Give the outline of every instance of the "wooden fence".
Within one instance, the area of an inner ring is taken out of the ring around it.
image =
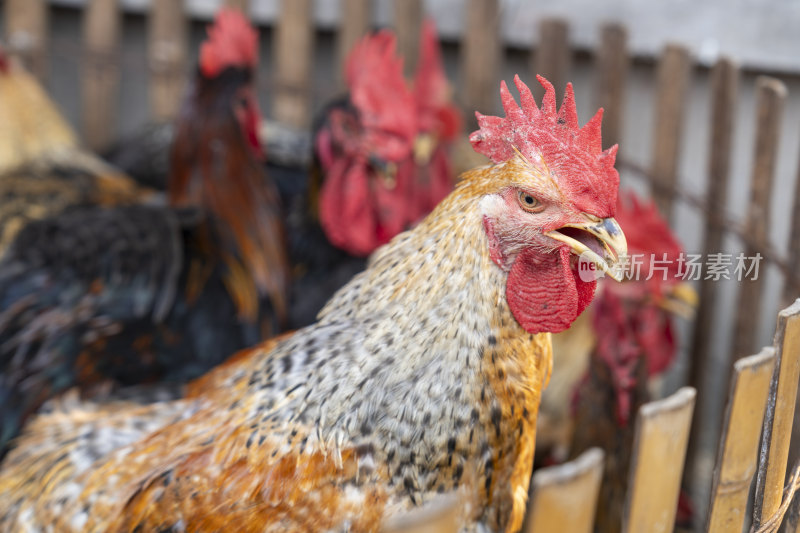
[[[770,243],[768,217],[775,173],[777,140],[787,90],[777,78],[761,77],[756,81],[757,107],[750,201],[746,216],[740,220],[728,215],[719,199],[727,196],[740,75],[737,65],[723,57],[711,69],[707,183],[706,197],[697,197],[681,189],[678,171],[687,97],[694,66],[691,51],[679,44],[669,44],[657,60],[651,161],[646,169],[629,162],[621,151],[620,166],[646,180],[661,211],[670,218],[677,202],[684,202],[702,213],[705,221],[702,254],[718,253],[727,234],[732,232],[742,241],[746,255],[759,254],[782,273],[785,297],[800,295],[800,270],[791,267],[800,261],[800,187],[796,187],[796,198],[791,220],[789,253],[782,257]],[[708,526],[713,531],[740,531],[730,523],[741,524],[757,443],[752,439],[766,409],[764,441],[760,446],[761,462],[755,524],[765,523],[780,505],[798,375],[797,304],[781,314],[775,349],[741,360],[756,350],[756,316],[774,311],[763,309],[763,275],[760,280],[741,282],[729,361],[731,389],[720,447],[720,468],[715,472]],[[699,282],[700,303],[695,320],[686,390],[641,412],[637,432],[638,455],[630,478],[634,484],[625,514],[629,531],[669,531],[671,499],[660,509],[649,508],[653,495],[636,483],[640,476],[662,478],[672,492],[678,481],[649,462],[648,448],[665,429],[660,420],[671,420],[670,438],[678,445],[668,449],[676,466],[683,464],[683,450],[694,402],[703,403],[716,393],[701,386],[703,376],[713,371],[710,360],[718,284],[706,279]],[[102,148],[114,130],[119,93],[119,60],[122,30],[120,9],[117,0],[86,0],[84,16],[83,115],[85,140],[91,148]],[[312,74],[315,35],[311,0],[283,0],[273,33],[273,116],[277,120],[295,128],[307,128],[311,122]],[[151,1],[148,17],[148,62],[151,117],[159,122],[175,116],[189,62],[187,17],[182,0]],[[464,32],[458,45],[461,57],[458,99],[465,110],[497,108],[497,85],[504,53],[499,32],[499,0],[466,0]],[[604,107],[604,141],[608,146],[622,139],[625,82],[631,60],[627,47],[627,30],[618,24],[601,27],[601,38],[593,55],[596,64],[595,105]],[[10,51],[22,58],[40,79],[47,73],[48,7],[46,0],[5,0],[5,39]],[[569,26],[562,20],[542,20],[529,71],[544,74],[559,88],[570,78]],[[337,60],[340,65],[350,47],[371,27],[371,0],[341,0],[342,22],[338,29]],[[415,59],[424,7],[422,0],[395,0],[393,15],[401,53]],[[770,404],[760,404],[773,364],[776,372],[770,387]],[[224,0],[224,4],[248,11],[249,0]],[[657,514],[663,528],[639,529]],[[688,461],[697,456],[697,443],[688,443]],[[692,435],[708,421],[696,416]]]

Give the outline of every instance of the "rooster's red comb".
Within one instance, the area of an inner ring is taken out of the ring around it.
[[[357,43],[348,56],[345,67],[345,75],[350,95],[350,99],[359,112],[361,122],[367,132],[391,132],[411,144],[417,130],[413,95],[407,85],[403,73],[403,63],[401,58],[396,55],[396,37],[391,31],[383,30],[367,36]]]
[[[421,30],[419,59],[414,81],[414,92],[418,110],[419,129],[424,132],[436,132],[442,139],[452,139],[461,129],[461,114],[451,101],[451,92],[442,62],[440,47],[435,24],[431,19],[426,19]]]
[[[505,82],[501,82],[501,98],[506,117],[486,116],[476,112],[479,128],[469,136],[475,150],[488,157],[495,163],[507,162],[518,151],[534,166],[547,168],[556,179],[562,191],[578,209],[602,217],[613,216],[616,204],[619,176],[614,167],[617,145],[603,152],[601,141],[602,108],[581,128],[579,124],[572,85],[568,83],[562,107],[557,110],[555,92],[551,83],[541,76],[536,77],[545,89],[541,108],[537,107],[531,90],[515,75],[515,84],[520,94],[520,106],[512,97]]]
[[[210,79],[229,67],[236,67],[248,69],[256,69],[258,62],[258,33],[239,10],[222,8],[217,14],[213,25],[207,29],[208,37],[201,47],[199,64],[202,74]]]
[[[642,200],[632,191],[626,191],[620,195],[615,217],[626,237],[629,257],[640,256],[648,258],[652,255],[659,260],[666,258],[669,262],[668,274],[670,283],[680,276],[680,263],[679,258],[684,251],[682,246],[664,218],[660,214],[653,200]],[[664,276],[654,276],[660,279]]]

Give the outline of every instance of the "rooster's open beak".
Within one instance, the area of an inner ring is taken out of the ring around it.
[[[620,268],[627,253],[627,244],[624,234],[616,221],[612,218],[601,219],[592,215],[584,214],[587,222],[567,224],[556,230],[550,231],[546,235],[556,240],[566,243],[574,254],[592,263],[599,269],[617,281],[622,281],[624,274],[624,269]]]

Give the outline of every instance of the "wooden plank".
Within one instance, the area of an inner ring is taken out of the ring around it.
[[[638,414],[629,481],[629,489],[623,514],[623,532],[668,533],[673,531],[685,455],[695,400],[695,389],[685,386],[669,397],[643,405]]]
[[[568,34],[569,30],[567,22],[562,19],[543,19],[539,27],[539,41],[532,58],[533,62],[532,71],[547,78],[553,85],[556,90],[557,102],[560,106],[566,84],[569,80],[571,64],[571,52]],[[544,89],[537,84],[532,88],[537,100],[542,98]]]
[[[502,51],[499,38],[499,0],[468,0],[466,7],[466,26],[462,37],[461,80],[462,93],[461,100],[467,116],[467,128],[473,128],[476,124],[473,113],[476,109],[485,114],[494,114],[499,105],[499,67]]]
[[[45,81],[48,67],[47,57],[48,35],[48,2],[44,0],[5,0],[5,9],[3,15],[5,22],[5,40],[11,55],[21,59],[26,68],[31,72],[41,81]]]
[[[168,121],[176,116],[183,96],[187,75],[188,51],[188,25],[185,17],[183,0],[171,0],[151,3],[148,27],[148,63],[150,74],[150,84],[149,93],[152,118],[157,122]]]
[[[755,474],[758,454],[760,429],[763,424],[765,410],[775,363],[775,350],[771,347],[766,347],[758,354],[741,359],[735,363],[724,420],[717,461],[712,484],[710,511],[706,530],[710,533],[741,533],[743,529],[751,483]]]
[[[413,76],[416,68],[419,52],[420,34],[424,13],[424,6],[422,0],[394,0],[394,25],[398,41],[398,52],[404,59],[404,70],[407,77]]]
[[[113,140],[120,78],[118,55],[121,23],[121,14],[116,0],[90,0],[84,13],[84,38],[85,48],[83,74],[83,110],[84,134],[87,145],[95,151],[101,151]]]
[[[601,33],[601,41],[596,60],[596,82],[595,93],[596,97],[595,106],[604,108],[603,122],[602,126],[604,149],[621,142],[625,102],[625,89],[630,61],[627,46],[627,30],[622,24],[612,23],[603,26]]]
[[[795,183],[795,196],[792,214],[792,218],[788,251],[788,265],[796,265],[800,264],[800,160],[799,158],[797,173]],[[793,298],[800,297],[800,269],[795,268],[792,273],[794,277],[785,279],[783,294],[785,300],[783,305],[788,305]]]
[[[386,521],[381,528],[382,533],[458,533],[460,526],[459,513],[461,509],[458,497],[455,493],[436,497],[436,498],[420,507],[401,514]]]
[[[345,85],[343,73],[345,61],[351,49],[371,29],[372,13],[372,0],[342,0],[340,11],[341,14],[337,37],[337,55],[339,67],[337,76],[339,87],[343,89]]]
[[[250,11],[251,4],[250,0],[224,0],[223,5],[228,8],[236,9],[240,11],[245,15],[249,15]]]
[[[275,71],[276,89],[272,106],[273,114],[280,123],[300,129],[307,127],[311,119],[311,109],[310,92],[313,57],[313,45],[312,4],[311,0],[283,0],[275,38]]]
[[[780,128],[787,91],[785,85],[777,79],[766,77],[759,77],[756,82],[757,109],[756,133],[751,183],[750,202],[744,231],[750,238],[749,244],[745,246],[744,255],[752,258],[757,252],[759,247],[768,243],[768,218],[770,211],[771,195],[777,158]],[[761,313],[764,273],[756,279],[744,279],[738,283],[739,291],[731,358],[734,360],[754,350],[759,317]]]
[[[762,434],[761,451],[756,487],[753,523],[756,528],[775,514],[780,506],[783,492],[794,411],[800,373],[800,298],[793,305],[781,311],[778,315],[778,322],[774,344],[776,355],[776,367],[771,381],[769,397]]]
[[[681,136],[683,128],[691,66],[691,61],[688,49],[682,45],[669,44],[665,48],[659,60],[657,75],[657,92],[655,114],[655,126],[652,149],[650,172],[653,180],[652,187],[654,199],[661,213],[670,221],[679,163]]]
[[[599,491],[603,473],[604,453],[600,448],[590,448],[574,460],[564,464],[540,469],[534,473],[532,484],[533,496],[528,509],[528,517],[525,533],[553,531],[566,531],[572,533],[592,533]]]
[[[709,118],[710,131],[709,148],[709,158],[707,164],[708,179],[706,189],[706,198],[714,198],[718,200],[707,202],[703,250],[703,258],[722,250],[725,228],[723,223],[730,173],[735,118],[737,113],[739,77],[739,67],[728,58],[720,58],[711,70],[711,112]],[[713,371],[711,358],[717,282],[712,280],[701,280],[699,286],[699,304],[695,317],[689,368],[689,385],[698,390],[698,403],[702,405],[708,392],[703,379]],[[694,472],[695,461],[699,460],[701,431],[709,422],[700,412],[694,418],[689,447],[686,472],[688,486],[693,485],[691,477]]]

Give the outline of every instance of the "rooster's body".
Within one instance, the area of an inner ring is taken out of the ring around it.
[[[0,486],[0,528],[54,524],[56,529],[94,531],[121,530],[378,531],[383,521],[445,493],[457,493],[461,502],[460,521],[464,530],[517,531],[522,523],[533,456],[538,403],[551,366],[550,333],[567,327],[591,300],[595,282],[580,279],[572,266],[572,253],[587,252],[600,268],[608,269],[624,251],[624,240],[612,218],[618,179],[610,153],[600,151],[598,118],[579,130],[570,89],[559,113],[550,84],[540,112],[525,85],[518,81],[522,107],[502,88],[508,118],[481,117],[481,130],[472,135],[474,145],[497,164],[467,173],[458,186],[424,221],[377,251],[367,269],[338,292],[322,311],[318,323],[245,352],[191,385],[184,399],[145,406],[128,404],[72,405],[67,401],[33,421],[20,446],[5,460]],[[570,171],[577,162],[585,171],[578,176]]]
[[[175,385],[200,376],[234,352],[280,330],[285,314],[285,254],[276,194],[267,187],[260,165],[235,113],[247,114],[244,106],[251,76],[244,65],[222,66],[212,73],[200,72],[177,128],[168,203],[150,192],[149,201],[118,205],[96,199],[97,183],[114,183],[113,178],[85,172],[57,170],[50,155],[0,177],[0,185],[9,176],[22,178],[15,187],[34,190],[46,182],[60,184],[44,197],[57,206],[19,227],[0,264],[0,457],[24,420],[51,396],[75,385],[83,391],[105,390],[106,384],[129,385],[168,381]],[[234,22],[224,14],[221,18],[235,30],[217,31],[206,57],[216,49],[243,45],[255,47],[255,34],[244,21]],[[40,205],[20,201],[20,205],[40,214]],[[29,169],[44,168],[49,172],[37,174]]]
[[[138,203],[150,196],[152,192],[138,187],[134,181],[79,146],[77,137],[35,79],[14,61],[4,56],[4,52],[0,48],[0,229],[0,258],[4,255],[21,229],[31,222],[58,215],[69,208],[95,205],[112,206]]]

